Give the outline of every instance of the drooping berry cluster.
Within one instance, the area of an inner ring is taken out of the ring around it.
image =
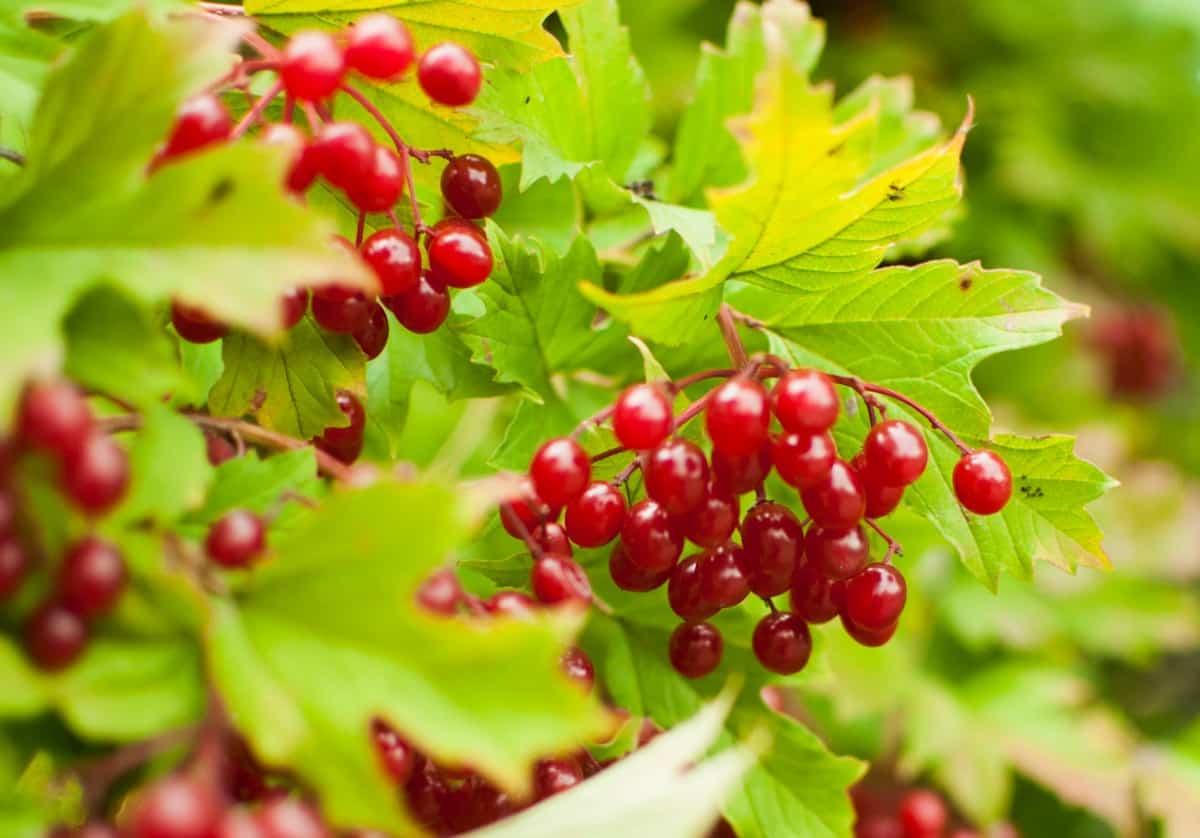
[[[851,795],[857,817],[854,829],[855,838],[984,838],[985,833],[961,821],[956,827],[951,825],[956,820],[942,796],[930,789],[897,787],[890,784],[868,783],[864,781],[851,789]],[[1019,833],[1010,823],[994,825],[986,834],[990,838],[1019,838]]]

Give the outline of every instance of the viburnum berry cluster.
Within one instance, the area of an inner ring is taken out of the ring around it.
[[[997,824],[984,832],[956,818],[941,795],[931,789],[863,781],[850,790],[857,817],[854,829],[855,838],[985,838],[1021,838],[1018,832],[1010,823]]]
[[[880,646],[893,637],[906,600],[906,579],[891,561],[900,547],[876,522],[897,508],[907,488],[924,474],[929,454],[923,432],[905,420],[887,418],[883,396],[923,416],[963,452],[953,474],[954,491],[965,510],[984,516],[1000,512],[1012,494],[1012,477],[1003,459],[991,450],[969,448],[929,411],[892,389],[811,369],[792,369],[780,359],[766,355],[747,359],[739,341],[730,347],[739,369],[705,371],[675,382],[635,384],[569,436],[548,440],[534,454],[522,492],[501,506],[500,519],[509,534],[526,542],[533,557],[531,587],[545,604],[592,601],[587,574],[573,558],[573,545],[589,549],[613,543],[608,570],[618,588],[643,593],[666,585],[669,607],[684,621],[671,635],[668,653],[673,666],[686,677],[703,677],[718,667],[724,646],[720,630],[708,621],[723,609],[737,607],[753,593],[768,607],[752,636],[753,651],[763,667],[778,674],[794,674],[807,664],[812,644],[809,626],[839,617],[847,633],[864,646]],[[839,384],[864,401],[872,423],[858,453],[842,459],[831,433],[840,411]],[[768,499],[763,485],[772,469],[797,492],[808,519],[802,522],[788,506]],[[590,457],[576,438],[584,430],[608,421],[619,446]],[[635,456],[612,481],[592,480],[592,463],[625,452]],[[676,416],[673,402],[690,386],[714,379],[726,379]],[[688,436],[687,424],[702,413],[711,454]],[[882,560],[871,562],[867,528],[875,531],[888,545]],[[629,504],[628,480],[637,471],[642,472],[645,497]],[[790,610],[779,610],[773,598],[789,593]],[[740,499],[751,492],[756,498],[743,516]],[[688,542],[700,550],[684,557]]]

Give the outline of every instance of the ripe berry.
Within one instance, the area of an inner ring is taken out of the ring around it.
[[[687,621],[692,622],[707,620],[720,610],[720,606],[706,599],[703,593],[701,564],[705,554],[697,554],[687,558],[674,567],[668,582],[668,601],[671,608],[678,616]]]
[[[789,509],[777,503],[759,503],[748,512],[741,525],[743,552],[743,564],[752,591],[760,596],[773,597],[786,591],[790,586],[796,565],[803,560],[804,538],[800,523]]]
[[[365,128],[355,122],[330,122],[323,126],[310,143],[308,153],[314,166],[330,183],[346,192],[350,192],[357,187],[373,166],[376,144]]]
[[[211,838],[222,815],[220,802],[213,789],[201,780],[181,775],[173,775],[160,780],[149,786],[135,802],[127,822],[126,829],[131,838]]]
[[[705,409],[706,429],[715,449],[732,456],[747,456],[755,452],[767,437],[770,421],[767,391],[755,381],[741,378],[733,378],[714,390]]]
[[[536,601],[523,592],[514,590],[503,590],[492,595],[484,604],[485,611],[491,615],[502,616],[517,619],[529,619],[535,616],[538,606]]]
[[[505,530],[514,538],[521,539],[532,532],[544,522],[557,520],[560,510],[547,505],[535,495],[531,481],[525,480],[518,496],[502,503],[500,507],[500,518]]]
[[[700,592],[703,599],[722,608],[731,608],[741,603],[750,593],[749,583],[743,566],[744,562],[742,549],[737,544],[727,543],[712,549],[702,556],[699,567]]]
[[[613,548],[609,561],[609,572],[614,583],[623,590],[634,592],[646,592],[657,588],[668,581],[672,574],[674,563],[661,570],[649,571],[632,562],[629,557],[628,550],[624,543],[618,542]]]
[[[658,386],[651,384],[635,384],[624,390],[615,404],[612,422],[614,434],[622,446],[634,451],[650,450],[665,441],[672,431],[674,420],[671,401]]]
[[[855,838],[904,838],[902,828],[897,820],[888,813],[874,814],[861,818],[856,822],[854,832]]]
[[[346,60],[341,48],[330,34],[319,31],[303,31],[293,35],[283,50],[279,70],[280,79],[288,96],[301,101],[315,101],[329,96],[337,90],[346,72]]]
[[[383,145],[374,145],[368,168],[347,193],[351,201],[361,212],[385,212],[394,207],[403,193],[404,181],[401,161],[395,151]]]
[[[224,337],[227,332],[227,325],[209,316],[203,309],[173,301],[171,308],[172,324],[180,338],[191,343],[200,344],[210,343]]]
[[[781,675],[789,675],[799,671],[807,664],[812,650],[811,634],[807,624],[798,615],[788,612],[773,612],[764,617],[755,628],[752,639],[752,644],[755,655],[764,668]]]
[[[485,236],[481,230],[469,222],[458,219],[447,219],[435,225],[428,239],[428,249],[430,268],[443,283],[451,287],[464,288],[474,287],[485,281],[491,273],[493,266],[493,256]]]
[[[227,109],[219,97],[209,92],[187,100],[178,110],[171,134],[157,156],[156,162],[160,163],[224,140],[228,138],[233,128],[233,122]]]
[[[784,481],[796,488],[803,489],[816,484],[827,477],[837,456],[836,446],[829,432],[814,434],[804,434],[788,433],[775,438],[772,448],[772,457],[776,470]]]
[[[668,514],[674,516],[685,515],[697,508],[706,498],[709,475],[708,463],[702,450],[690,441],[677,438],[663,443],[650,453],[644,465],[645,484],[647,495],[662,505]]]
[[[540,602],[551,605],[569,602],[586,604],[590,602],[592,597],[590,583],[583,569],[572,558],[550,554],[541,557],[534,562],[531,575],[531,586],[535,595]]]
[[[29,655],[41,669],[51,671],[63,669],[74,661],[83,652],[88,640],[88,632],[83,618],[59,602],[50,601],[44,604],[31,614],[24,626],[25,647]]]
[[[309,303],[309,291],[304,288],[294,288],[285,292],[280,299],[281,315],[284,329],[290,329],[297,325],[307,312]]]
[[[881,563],[872,563],[845,582],[842,610],[848,620],[869,631],[881,631],[896,623],[906,603],[906,583],[901,573],[893,566]]]
[[[808,623],[813,624],[825,623],[837,616],[839,611],[834,594],[834,586],[842,583],[836,583],[813,566],[811,559],[796,568],[793,578],[790,599],[792,610]]]
[[[368,360],[373,360],[381,354],[386,345],[389,334],[389,327],[387,315],[382,306],[377,303],[371,303],[366,324],[353,332],[352,336]]]
[[[338,285],[325,285],[313,291],[311,312],[317,324],[327,331],[344,334],[352,334],[365,326],[369,321],[371,314],[371,302],[359,289]]]
[[[12,596],[21,587],[29,568],[28,556],[19,541],[11,535],[0,538],[0,602]]]
[[[764,482],[772,467],[772,449],[769,441],[765,441],[756,452],[744,457],[729,457],[716,450],[712,455],[712,472],[715,485],[735,495],[741,495],[758,489]]]
[[[589,485],[582,494],[567,506],[565,521],[567,534],[574,543],[585,548],[598,547],[609,543],[620,533],[626,512],[626,502],[624,494],[612,483],[597,481]]]
[[[443,170],[441,177],[441,188],[443,196],[453,211],[464,218],[477,219],[492,215],[500,206],[502,198],[502,186],[499,174],[493,163],[478,155],[466,154],[451,159]]]
[[[683,550],[683,537],[663,507],[653,500],[646,499],[631,507],[624,520],[621,531],[621,539],[628,553],[628,560],[645,572],[654,573],[666,570],[675,565]]]
[[[72,545],[66,553],[59,570],[57,590],[64,605],[85,619],[94,618],[110,611],[127,585],[127,569],[121,554],[113,544],[95,537],[87,537]]]
[[[409,31],[401,21],[386,13],[374,13],[359,19],[349,30],[345,54],[346,65],[371,79],[388,80],[396,78],[411,66],[414,60],[414,45]]]
[[[861,645],[869,647],[877,647],[885,645],[895,633],[898,622],[879,630],[865,628],[851,621],[843,611],[840,616],[843,628],[849,636]]]
[[[206,552],[209,558],[223,567],[236,568],[247,567],[264,552],[266,545],[265,525],[261,518],[245,509],[235,509],[226,513],[213,524],[209,530],[205,543]]]
[[[810,369],[801,369],[788,371],[778,381],[772,392],[772,409],[786,431],[804,434],[822,433],[829,430],[837,419],[839,402],[833,382],[824,374]]]
[[[537,800],[543,800],[555,794],[568,790],[583,781],[583,773],[578,761],[571,759],[549,759],[537,761],[534,772],[534,782],[535,796]]]
[[[478,93],[482,83],[482,73],[479,63],[472,53],[458,44],[446,42],[435,45],[422,55],[418,67],[418,80],[425,93],[437,103],[449,106],[463,106],[471,103]]]
[[[862,571],[867,565],[869,558],[869,543],[860,525],[846,530],[827,528],[814,524],[809,529],[805,537],[805,550],[808,561],[814,568],[832,580],[846,579]]]
[[[898,815],[903,828],[904,838],[940,838],[946,826],[948,817],[946,805],[939,795],[931,791],[923,789],[914,789],[903,796],[898,807]]]
[[[564,506],[580,496],[587,487],[591,472],[591,462],[583,448],[573,438],[562,437],[546,441],[537,451],[530,464],[530,475],[536,495],[549,505]]]
[[[339,410],[348,418],[348,425],[341,427],[327,427],[320,437],[315,437],[313,441],[317,448],[346,464],[354,463],[361,452],[365,422],[365,413],[361,404],[355,396],[347,391],[343,390],[336,393],[336,400]]]
[[[883,517],[889,514],[897,508],[904,495],[905,487],[901,486],[890,486],[879,482],[872,474],[867,472],[864,455],[860,452],[851,462],[852,468],[857,472],[862,483],[866,499],[866,517],[872,519]]]
[[[129,473],[128,457],[124,449],[104,433],[97,431],[89,435],[82,445],[67,456],[62,465],[60,480],[63,491],[80,510],[89,515],[100,515],[112,508],[123,496],[128,485]]]
[[[419,334],[427,334],[436,330],[446,319],[450,310],[451,301],[443,283],[427,271],[422,272],[416,285],[403,293],[385,297],[382,301],[392,312],[400,323],[411,332]]]
[[[673,632],[669,642],[669,656],[672,666],[681,674],[688,678],[700,678],[709,674],[719,665],[723,651],[723,641],[720,632],[708,622],[680,624]]]
[[[858,524],[865,516],[866,502],[864,489],[856,471],[842,460],[836,460],[826,478],[802,490],[801,497],[804,507],[815,523],[821,526],[836,529],[849,529]]]
[[[385,769],[392,780],[398,784],[406,784],[412,775],[416,754],[411,745],[403,739],[395,729],[379,718],[372,721],[372,734],[377,751]]]
[[[16,532],[17,508],[14,496],[0,487],[0,539],[8,538]],[[0,480],[4,480],[4,476],[0,474]]]
[[[910,424],[901,420],[888,420],[876,424],[869,432],[864,443],[863,454],[867,472],[880,483],[891,486],[907,486],[919,478],[924,471],[928,460],[928,449],[923,434]]]
[[[584,687],[589,692],[594,684],[595,676],[594,667],[589,657],[579,647],[571,647],[563,655],[560,660],[560,666],[567,677]]]
[[[701,547],[715,547],[726,542],[737,527],[739,519],[739,502],[737,497],[717,489],[710,484],[705,498],[699,506],[678,521],[678,525],[685,537]]]
[[[265,834],[254,816],[248,809],[226,809],[222,815],[214,838],[265,838]]]
[[[56,381],[45,381],[31,384],[25,388],[19,404],[15,430],[18,440],[24,445],[61,458],[80,448],[93,430],[93,417],[80,391],[68,383]]]
[[[388,228],[376,232],[365,240],[360,248],[362,257],[374,271],[378,279],[381,292],[384,296],[404,293],[416,286],[421,276],[421,255],[416,241],[404,231]]]
[[[561,525],[555,522],[548,522],[541,525],[531,532],[531,537],[544,553],[570,557],[573,551],[565,530]]]
[[[464,592],[454,570],[450,568],[443,568],[432,573],[423,581],[416,594],[417,603],[427,611],[445,616],[452,616],[456,614],[464,599]]]
[[[1011,474],[1005,462],[1000,456],[989,450],[977,450],[963,456],[956,465],[953,474],[953,482],[957,498],[964,507],[977,514],[988,515],[996,513],[1004,508],[1012,494],[1012,481]]]
[[[291,797],[277,797],[264,804],[257,814],[257,820],[264,833],[264,838],[332,838],[332,834],[315,810],[304,802]]]

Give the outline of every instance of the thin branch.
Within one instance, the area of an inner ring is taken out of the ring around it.
[[[903,550],[901,545],[895,539],[882,529],[878,523],[873,519],[867,518],[866,522],[888,545],[887,552],[882,560],[884,564],[889,564],[893,555],[903,555]]]
[[[740,370],[746,367],[748,359],[745,347],[738,334],[733,310],[728,304],[722,304],[717,319],[727,349],[735,367]]]
[[[162,753],[191,743],[199,732],[200,725],[190,725],[168,731],[151,738],[124,746],[102,756],[77,763],[68,769],[78,780],[82,788],[85,806],[90,813],[97,813],[112,785],[125,775]]]
[[[266,109],[283,89],[283,83],[278,81],[265,92],[242,118],[230,134],[230,140],[235,140],[242,136],[261,116]]]
[[[26,166],[26,159],[24,155],[14,149],[6,147],[0,146],[0,158],[21,167]]]
[[[864,396],[870,393],[878,394],[902,403],[919,414],[928,421],[931,427],[945,435],[963,454],[970,454],[973,449],[965,443],[931,411],[908,397],[890,388],[881,385],[865,382],[856,377],[829,374],[829,378],[837,383],[850,388]]]

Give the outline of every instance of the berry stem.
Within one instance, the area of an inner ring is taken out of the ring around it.
[[[903,550],[899,542],[882,529],[878,523],[873,519],[867,518],[866,522],[888,545],[887,551],[882,561],[886,564],[890,564],[893,555],[903,555]]]
[[[738,333],[733,309],[727,304],[723,303],[718,314],[717,321],[731,359],[738,370],[742,370],[747,366],[748,358],[745,347]]]
[[[634,472],[640,468],[641,464],[640,458],[636,457],[614,477],[612,482],[618,486],[622,486],[627,482]]]
[[[569,435],[571,438],[575,438],[590,428],[599,426],[609,419],[615,411],[615,404],[608,406],[589,417],[581,421]]]
[[[276,82],[263,96],[259,98],[233,129],[230,135],[230,141],[235,140],[242,136],[261,116],[266,109],[282,90],[283,86],[282,82]]]
[[[365,229],[366,214],[365,211],[360,211],[358,215],[356,231],[355,247],[357,248],[361,247],[363,242]]]
[[[13,149],[6,147],[0,147],[0,158],[19,166],[24,166],[26,162],[26,158],[19,152]]]
[[[928,421],[931,427],[944,435],[964,454],[969,454],[974,450],[965,443],[931,411],[921,405],[912,399],[890,388],[881,385],[868,383],[852,376],[844,376],[829,374],[829,378],[837,383],[850,388],[863,395],[864,399],[868,398],[868,394],[875,393],[897,401],[912,409]]]
[[[343,84],[340,89],[355,100],[380,126],[393,142],[401,159],[402,174],[410,202],[415,234],[419,236],[426,229],[422,222],[414,187],[411,160],[417,153],[409,147],[390,122],[366,95],[351,85]],[[435,152],[421,152],[419,156],[424,158],[421,162],[428,162],[428,156]]]
[[[206,2],[202,0],[196,4],[201,10],[209,14],[220,16],[239,17],[246,15],[243,6],[214,2]]]
[[[99,814],[110,787],[125,775],[162,753],[193,742],[200,728],[199,723],[163,732],[153,737],[126,745],[102,756],[78,762],[67,770],[80,782],[86,810],[93,815]]]
[[[764,596],[760,596],[760,598],[767,607],[772,614],[778,613],[778,609],[771,597]]]

